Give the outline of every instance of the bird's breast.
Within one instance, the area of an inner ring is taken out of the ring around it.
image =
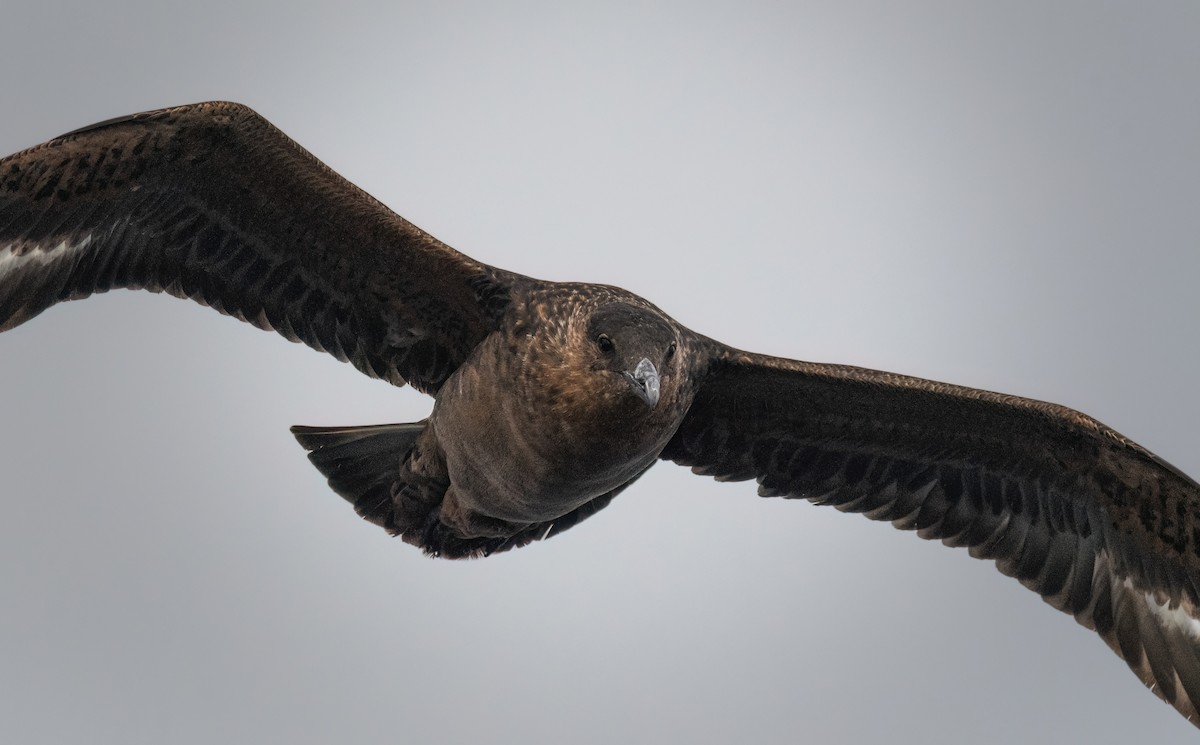
[[[629,481],[652,464],[671,433],[657,423],[631,417],[623,403],[614,407],[588,390],[587,371],[578,376],[513,353],[509,347],[490,340],[450,378],[439,393],[431,421],[444,454],[452,486],[461,503],[489,517],[516,522],[550,521]]]

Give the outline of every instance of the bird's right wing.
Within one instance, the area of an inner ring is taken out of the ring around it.
[[[345,180],[251,110],[235,103],[213,102],[138,114],[94,125],[0,160],[0,331],[14,327],[55,303],[117,288],[142,288],[190,298],[350,362],[367,374],[432,393],[491,329],[494,316],[506,300],[506,287],[496,273],[424,233]]]
[[[662,456],[720,480],[758,479],[761,495],[802,498],[916,531],[922,537],[968,548],[973,556],[987,559],[1087,627],[1094,629],[1152,690],[1196,724],[1200,697],[1200,486],[1152,454],[1093,419],[1061,406],[860,368],[815,364],[749,354],[716,346],[710,371],[699,381],[693,405]]]

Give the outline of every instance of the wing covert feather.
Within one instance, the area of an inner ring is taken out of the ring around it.
[[[234,103],[212,102],[138,114],[93,125],[0,160],[0,331],[18,325],[55,303],[117,288],[140,288],[187,297],[345,360],[370,375],[433,392],[489,331],[506,294],[499,273],[443,245],[342,178],[250,109]]]
[[[698,389],[694,404],[662,456],[719,480],[757,479],[761,495],[805,499],[881,520],[996,562],[997,567],[1098,633],[1148,687],[1196,724],[1200,687],[1200,486],[1173,467],[1089,416],[1052,404],[859,368],[799,362],[723,349]]]

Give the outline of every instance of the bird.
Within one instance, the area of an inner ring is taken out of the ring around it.
[[[437,558],[482,558],[554,536],[593,516],[661,460],[722,481],[757,481],[760,496],[803,500],[886,522],[985,559],[1100,636],[1146,686],[1195,725],[1200,701],[1200,485],[1172,465],[1097,420],[1064,406],[859,367],[799,361],[740,350],[692,331],[637,294],[610,285],[545,281],[481,263],[435,239],[340,176],[254,111],[241,104],[215,101],[132,114],[78,129],[0,160],[0,332],[16,327],[57,303],[123,287],[185,297],[350,363],[362,373],[433,396],[429,417],[414,423],[291,428],[316,468],[361,517]]]

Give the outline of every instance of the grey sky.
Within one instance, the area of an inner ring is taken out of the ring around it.
[[[219,97],[247,102],[343,174],[422,227],[475,258],[543,278],[606,281],[641,293],[694,329],[740,347],[805,359],[857,364],[1056,401],[1092,414],[1195,476],[1200,473],[1196,282],[1200,267],[1200,11],[1196,2],[602,4],[385,4],[107,3],[105,9],[19,0],[2,5],[0,152],[8,153],[93,121],[140,110]],[[144,293],[116,293],[58,307],[0,339],[0,742],[404,742],[963,742],[1193,742],[1196,731],[1146,691],[1099,639],[981,561],[859,517],[755,496],[752,484],[715,484],[663,463],[594,519],[556,539],[483,562],[434,562],[362,521],[324,485],[285,427],[422,419],[431,400],[360,376],[348,366],[195,305]]]

